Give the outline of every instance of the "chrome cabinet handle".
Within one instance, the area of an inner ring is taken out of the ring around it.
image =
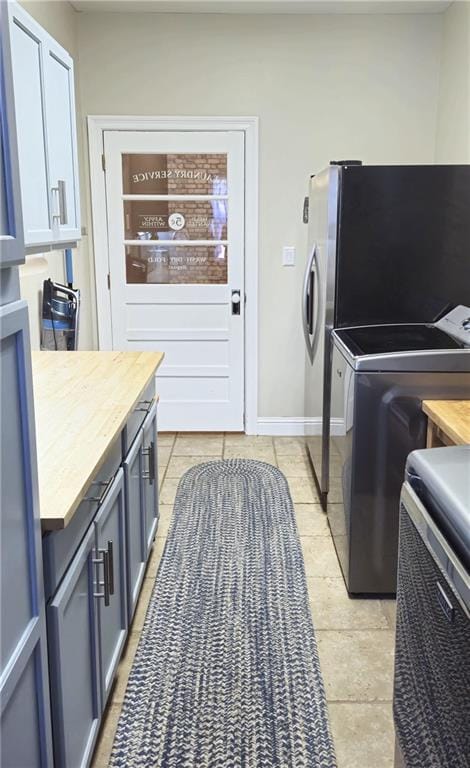
[[[104,487],[104,489],[100,496],[88,496],[83,498],[82,501],[91,502],[101,503],[105,496],[109,487],[114,479],[113,477],[106,481],[92,481],[91,485],[94,485]]]
[[[56,213],[53,213],[53,218],[58,220],[60,225],[65,225],[68,223],[67,216],[66,184],[65,180],[58,180],[56,187],[52,187],[52,192],[57,195],[58,205],[58,209]]]
[[[107,550],[108,554],[108,573],[109,591],[112,596],[115,592],[114,571],[114,562],[113,541],[108,541],[108,546]]]
[[[153,402],[152,398],[151,400],[142,400],[138,402],[138,404],[134,409],[134,411],[143,411],[147,412],[150,408],[150,407]],[[140,407],[140,406],[144,406],[145,407]]]
[[[93,592],[93,596],[98,599],[103,599],[106,607],[110,604],[109,570],[109,554],[108,550],[102,549],[98,549],[97,554],[102,556],[91,559],[96,568],[96,578],[98,587],[104,587],[102,592],[97,591]],[[99,568],[101,564],[103,567],[103,580],[101,581],[99,577]]]
[[[142,479],[148,479],[151,486],[155,479],[155,446],[154,441],[151,441],[148,448],[142,449],[142,456],[148,456],[148,471],[142,473]]]
[[[68,225],[67,214],[66,186],[65,180],[59,180],[58,183],[59,207],[59,220],[61,225]]]

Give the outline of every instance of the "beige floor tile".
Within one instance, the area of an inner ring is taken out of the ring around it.
[[[140,632],[143,627],[150,598],[152,594],[155,582],[154,578],[144,578],[139,598],[134,615],[131,627],[131,632]]]
[[[168,505],[160,504],[159,509],[159,521],[157,530],[157,534],[156,534],[158,538],[166,538],[169,528],[171,521],[173,510],[173,505]]]
[[[268,436],[249,435],[237,433],[227,433],[225,436],[225,446],[236,446],[243,445],[255,447],[273,447],[273,438]]]
[[[224,439],[225,433],[221,431],[179,431],[177,434],[178,439],[179,438],[204,439],[205,438],[220,438]]]
[[[332,504],[328,498],[328,519],[331,530],[335,536],[346,536],[346,526],[345,513],[343,504],[337,504],[339,503]]]
[[[342,578],[340,567],[338,562],[334,545],[330,537],[326,536],[301,536],[300,538],[307,578],[319,577]]]
[[[162,447],[164,446],[170,448],[172,447],[176,438],[176,433],[168,433],[159,431],[157,439],[158,445]]]
[[[334,739],[338,768],[393,768],[394,760],[394,731],[392,706],[391,702],[355,703],[339,703],[329,702],[328,707],[331,727]]]
[[[224,458],[242,458],[256,460],[268,463],[276,466],[276,460],[274,450],[271,446],[267,445],[254,446],[249,444],[245,445],[243,443],[239,445],[226,445],[224,452]]]
[[[201,436],[199,433],[194,435],[178,436],[173,447],[173,456],[214,456],[221,457],[223,448],[223,435],[219,435]]]
[[[103,716],[99,736],[96,744],[94,753],[91,764],[91,768],[108,768],[110,756],[121,710],[121,704],[110,703],[107,707]]]
[[[210,461],[220,460],[220,456],[217,455],[213,456],[179,456],[173,455],[168,465],[166,476],[169,478],[179,478],[189,469],[196,465]]]
[[[306,456],[306,446],[305,439],[300,437],[274,437],[274,444],[277,456]]]
[[[334,479],[342,477],[344,469],[344,463],[342,459],[339,455],[330,455],[329,470],[330,483],[332,478]],[[319,463],[320,457],[316,453],[316,463]]]
[[[391,629],[395,630],[396,624],[396,618],[397,604],[395,599],[385,599],[381,601],[383,611],[384,611]]]
[[[125,651],[119,663],[114,687],[111,700],[113,704],[117,704],[121,705],[124,699],[128,678],[134,659],[140,637],[140,631],[131,631],[129,635]]]
[[[164,549],[166,538],[162,537],[157,537],[154,542],[153,549],[150,556],[147,568],[145,574],[145,578],[155,578],[157,573],[160,562]]]
[[[313,481],[307,477],[293,477],[287,476],[286,478],[288,482],[292,500],[293,500],[294,504],[308,504],[319,503],[319,498],[315,487]]]
[[[171,453],[171,449],[167,447],[158,447],[158,461],[159,467],[164,469],[167,467],[170,457]]]
[[[393,692],[393,675],[394,633],[388,630],[326,631],[322,630],[316,632],[321,668],[328,701],[356,701],[391,700]]]
[[[300,477],[313,479],[313,475],[310,463],[308,458],[300,455],[289,456],[279,455],[278,453],[278,465],[280,470],[288,477]]]
[[[358,629],[388,629],[389,625],[380,600],[370,599],[349,598],[343,578],[308,578],[308,584],[310,603],[315,629],[339,630]]]
[[[298,530],[300,536],[330,536],[327,519],[326,515],[322,509],[320,504],[295,504],[294,507]]]
[[[330,476],[329,483],[328,498],[328,502],[332,504],[343,504],[342,477],[340,476]]]
[[[175,500],[177,490],[179,485],[180,479],[176,478],[169,478],[165,476],[160,492],[160,503],[164,505],[173,505]]]

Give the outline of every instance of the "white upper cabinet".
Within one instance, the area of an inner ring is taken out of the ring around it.
[[[11,48],[21,191],[25,246],[36,249],[41,246],[60,247],[80,239],[79,197],[73,62],[68,53],[16,3],[10,3]]]
[[[9,267],[23,263],[25,259],[22,221],[17,144],[11,63],[9,29],[6,4],[0,1],[0,267]]]

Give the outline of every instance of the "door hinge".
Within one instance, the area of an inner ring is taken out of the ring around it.
[[[110,273],[108,273],[107,276],[107,285],[109,291],[111,288],[111,284]]]
[[[102,162],[102,169],[105,173],[106,169],[106,162],[104,152],[101,156]]]

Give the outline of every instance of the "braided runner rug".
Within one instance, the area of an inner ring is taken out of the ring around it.
[[[110,761],[112,768],[332,768],[336,766],[323,685],[309,607],[303,559],[287,482],[279,469],[261,462],[241,459],[208,462],[191,468],[182,478],[177,493],[172,522],[129,680]]]

